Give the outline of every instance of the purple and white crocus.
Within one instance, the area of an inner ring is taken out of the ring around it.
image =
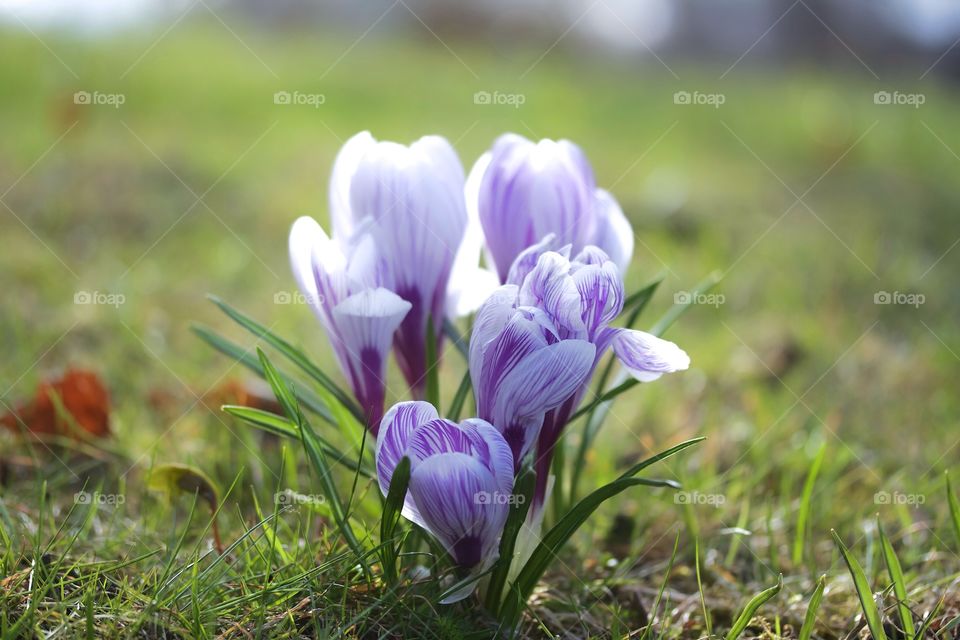
[[[307,216],[296,221],[290,235],[291,264],[298,283],[328,333],[340,365],[368,419],[368,425],[375,434],[384,406],[386,357],[391,341],[401,370],[414,397],[422,397],[426,381],[427,340],[434,340],[439,354],[451,269],[467,224],[464,196],[464,174],[458,158],[449,143],[439,136],[426,136],[408,146],[376,140],[366,131],[353,136],[340,151],[334,165],[330,187],[330,203],[333,237],[329,238],[315,221]],[[433,318],[434,334],[427,336],[428,316]]]
[[[491,421],[511,444],[523,443],[513,447],[515,466],[519,466],[523,456],[536,444],[537,491],[531,508],[533,513],[542,505],[545,495],[553,449],[569,419],[583,398],[596,365],[610,348],[627,371],[639,381],[651,381],[666,373],[689,367],[689,356],[675,344],[642,331],[611,327],[610,323],[621,313],[624,300],[623,282],[618,267],[597,247],[587,246],[571,261],[569,245],[554,251],[556,240],[552,235],[520,254],[509,271],[507,283],[479,310],[471,343],[471,371],[478,400],[478,415]],[[509,378],[499,387],[490,386],[489,380],[503,379],[501,361],[512,362],[500,355],[500,346],[518,343],[512,336],[523,326],[524,345],[535,344],[541,349],[553,349],[558,358],[549,360],[549,367],[532,366],[523,377]],[[559,393],[536,391],[535,396],[548,401],[539,421],[522,416],[490,412],[489,406],[547,384]]]
[[[349,139],[337,156],[330,186],[330,209],[335,238],[353,238],[360,233],[372,236],[377,253],[379,283],[410,303],[411,307],[395,336],[394,345],[399,366],[415,398],[421,398],[426,384],[426,346],[428,338],[434,340],[439,354],[451,270],[468,223],[464,195],[464,173],[458,157],[446,139],[439,136],[425,136],[408,146],[386,141],[378,142],[366,131]],[[427,336],[428,316],[433,318],[434,336]]]
[[[289,243],[291,266],[299,287],[326,331],[339,365],[366,417],[367,425],[375,435],[383,412],[387,358],[394,334],[411,308],[411,304],[390,291],[377,285],[372,238],[361,236],[354,245],[346,247],[328,237],[316,221],[309,217],[300,217],[292,227]]]
[[[378,482],[383,494],[387,495],[395,468],[403,457],[409,457],[411,473],[402,514],[437,538],[454,561],[462,575],[476,575],[488,569],[498,557],[499,540],[507,517],[514,484],[514,468],[511,450],[499,432],[487,421],[469,418],[459,424],[440,418],[434,406],[421,400],[397,403],[383,417],[377,444],[376,463]],[[447,604],[467,597],[477,584],[473,581],[444,600]]]
[[[539,242],[548,234],[554,233],[560,246],[570,244],[575,255],[589,245],[599,247],[623,272],[629,263],[633,250],[632,228],[611,193],[596,187],[593,171],[583,151],[575,144],[567,140],[554,141],[547,139],[534,142],[516,134],[503,134],[474,165],[467,180],[467,208],[478,220],[487,249],[488,258],[501,283],[506,283],[510,267],[523,250]],[[479,247],[469,232],[463,251],[471,251],[475,263],[479,256]]]

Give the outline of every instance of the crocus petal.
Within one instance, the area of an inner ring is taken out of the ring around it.
[[[555,251],[557,247],[557,239],[556,234],[550,233],[545,236],[538,242],[523,250],[514,261],[510,268],[506,282],[510,284],[521,285],[526,277],[535,267],[541,255],[549,251]]]
[[[377,143],[369,131],[363,131],[350,138],[344,145],[338,153],[333,166],[329,189],[329,197],[331,217],[335,237],[346,239],[353,235],[354,226],[359,221],[354,216],[351,204],[351,182],[362,157]]]
[[[395,343],[399,366],[415,395],[423,393],[427,364],[425,359],[427,318],[433,316],[435,335],[430,337],[439,343],[442,323],[446,310],[448,281],[455,255],[460,247],[467,221],[463,190],[463,171],[450,144],[438,136],[426,136],[408,147],[392,142],[379,142],[367,149],[355,167],[350,183],[350,205],[354,219],[368,217],[374,222],[369,228],[384,266],[384,284],[413,305],[397,333]]]
[[[494,143],[489,162],[483,175],[477,197],[479,216],[491,255],[501,281],[506,281],[510,266],[521,251],[550,233],[555,233],[561,243],[581,244],[591,222],[591,201],[594,188],[593,177],[580,149],[568,141],[541,140],[538,144],[515,134],[505,134]]]
[[[600,330],[614,320],[622,310],[624,299],[623,283],[618,269],[614,263],[609,260],[599,265],[591,264],[581,267],[574,272],[572,277],[580,296],[580,313],[588,333],[591,338],[597,335]]]
[[[595,214],[594,227],[588,243],[597,246],[604,251],[624,274],[630,262],[634,248],[634,236],[632,227],[615,199],[606,190],[596,189],[594,200],[594,210]]]
[[[500,386],[504,379],[525,357],[548,345],[538,324],[526,318],[521,314],[514,314],[496,337],[483,347],[480,362],[475,368],[477,374],[475,379],[472,378],[477,404],[477,413],[480,418],[490,421],[502,431],[503,427],[494,417],[494,407],[498,397]]]
[[[462,317],[477,310],[500,283],[496,272],[480,266],[480,261],[484,240],[477,207],[477,201],[480,182],[490,159],[489,151],[477,161],[466,180],[464,188],[467,214],[467,222],[463,238],[453,263],[447,295],[447,314],[452,317]]]
[[[446,419],[439,418],[427,422],[419,426],[412,435],[407,446],[407,454],[411,460],[411,469],[415,469],[423,461],[433,456],[446,453],[463,453],[468,455],[472,453],[472,442],[460,426]]]
[[[376,462],[378,482],[383,495],[387,494],[396,466],[406,453],[410,441],[415,430],[422,425],[439,417],[437,411],[430,403],[421,401],[407,401],[395,404],[385,414],[380,424],[376,453]]]
[[[581,295],[570,273],[571,265],[570,260],[555,252],[546,252],[539,257],[536,265],[525,278],[520,289],[518,304],[526,306],[537,306],[545,310],[560,325],[575,333],[584,331],[585,327],[581,314]]]
[[[471,418],[461,422],[461,427],[471,441],[472,449],[478,458],[482,462],[489,468],[496,478],[499,489],[503,495],[509,494],[512,490],[514,479],[514,468],[512,450],[499,431],[488,422],[477,418]]]
[[[309,216],[304,216],[297,219],[291,229],[289,240],[289,251],[292,271],[299,288],[320,320],[326,327],[330,326],[329,306],[336,303],[338,299],[328,300],[323,297],[319,289],[321,285],[316,275],[317,265],[314,258],[321,256],[325,259],[320,269],[329,275],[342,273],[346,266],[346,260],[336,243],[330,239],[317,222]],[[343,292],[343,287],[339,287],[336,291],[330,292],[335,297]]]
[[[412,472],[409,489],[427,530],[437,538],[460,567],[468,570],[481,571],[496,559],[499,539],[509,511],[509,496],[500,496],[496,478],[478,459],[462,453],[445,453],[433,456],[424,461]]]
[[[483,362],[483,354],[488,344],[499,335],[509,321],[514,315],[518,291],[518,287],[511,285],[505,285],[495,290],[480,308],[476,314],[469,342],[469,363],[471,376],[475,389],[480,379]]]
[[[617,357],[633,377],[643,383],[659,378],[662,374],[687,369],[690,363],[690,357],[674,343],[642,331],[623,329],[610,329],[614,334],[612,338],[612,346]]]
[[[385,288],[365,290],[349,297],[332,309],[332,318],[343,345],[349,355],[349,366],[355,393],[367,417],[368,425],[375,435],[382,415],[385,393],[386,359],[394,333],[411,308],[411,304]]]
[[[564,340],[541,348],[529,354],[509,370],[497,386],[490,420],[501,432],[513,451],[516,469],[538,436],[544,412],[556,407],[577,391],[587,380],[594,367],[595,345],[583,340]]]

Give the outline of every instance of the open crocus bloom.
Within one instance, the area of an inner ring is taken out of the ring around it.
[[[584,341],[595,347],[594,356],[582,384],[547,413],[539,430],[535,463],[538,487],[532,507],[535,511],[542,504],[547,484],[553,448],[567,422],[583,398],[596,365],[610,347],[631,376],[642,382],[652,381],[664,374],[688,368],[690,360],[686,353],[675,344],[646,332],[609,326],[622,310],[624,301],[624,289],[619,270],[603,251],[593,246],[586,247],[571,261],[568,246],[556,251],[549,250],[556,244],[556,238],[551,235],[519,255],[509,273],[509,285],[518,288],[517,305],[521,308],[536,308],[553,328],[555,338],[560,341]]]
[[[382,415],[386,387],[385,382],[387,357],[394,334],[412,305],[387,289],[377,286],[370,237],[359,237],[355,246],[345,247],[328,237],[323,230],[312,218],[302,217],[295,222],[291,231],[289,243],[292,270],[300,288],[327,333],[339,364],[365,414],[368,426],[375,435]]]
[[[438,354],[451,270],[467,225],[463,170],[455,151],[443,137],[425,136],[408,146],[374,139],[368,131],[352,137],[339,152],[334,167],[330,187],[330,209],[335,239],[354,244],[357,237],[367,235],[374,241],[378,283],[410,303],[411,307],[396,333],[394,344],[399,366],[415,397],[422,397],[428,364],[425,358],[428,316],[432,317]]]
[[[441,418],[431,404],[420,400],[395,404],[383,417],[377,444],[376,462],[378,481],[383,494],[387,495],[396,465],[405,456],[410,459],[411,474],[402,514],[425,529],[437,538],[464,574],[482,573],[497,560],[500,537],[507,517],[514,484],[513,461],[509,446],[498,431],[484,420],[469,419],[457,424]],[[445,600],[450,603],[467,597],[476,586],[474,581]]]
[[[516,134],[505,134],[496,140],[492,148],[476,162],[467,181],[467,205],[471,213],[475,209],[491,260],[500,282],[506,282],[510,266],[523,250],[535,244],[548,234],[555,234],[560,245],[571,245],[573,251],[578,252],[588,245],[598,246],[622,271],[629,264],[633,249],[633,236],[631,227],[616,201],[609,193],[596,187],[592,169],[581,149],[569,140],[542,140],[536,143]],[[468,239],[463,251],[472,251],[475,263],[480,253]]]

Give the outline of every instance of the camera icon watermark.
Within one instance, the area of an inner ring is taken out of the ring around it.
[[[286,489],[274,494],[274,503],[282,507],[285,506],[314,505],[323,505],[326,501],[325,495],[320,494],[301,494],[290,489]]]
[[[684,291],[679,291],[674,294],[674,303],[680,305],[705,305],[717,308],[726,303],[725,295],[721,293],[707,293]]]
[[[922,93],[905,93],[898,91],[876,91],[873,96],[873,104],[880,105],[907,106],[918,108],[926,102],[926,96]]]
[[[504,493],[497,491],[493,492],[483,491],[474,493],[474,503],[481,505],[520,505],[524,504],[526,497],[521,494]]]
[[[117,308],[125,303],[126,299],[124,294],[95,291],[88,291],[82,290],[74,293],[73,302],[77,305],[100,305],[111,306]]]
[[[925,303],[925,295],[920,293],[878,291],[875,292],[873,300],[875,305],[902,305],[911,306],[918,308]]]
[[[678,91],[673,94],[673,103],[676,105],[694,105],[711,106],[717,109],[727,101],[724,93],[705,93],[698,91],[688,92],[690,91]]]
[[[314,93],[303,93],[299,91],[279,91],[274,93],[273,98],[274,105],[292,105],[296,106],[303,105],[318,108],[325,103],[326,99],[324,94]]]
[[[718,508],[727,502],[724,494],[715,494],[703,493],[695,491],[692,492],[682,491],[674,493],[674,504],[707,505]]]
[[[519,93],[503,93],[498,91],[490,92],[481,90],[473,93],[473,103],[476,105],[503,105],[518,108],[524,104],[526,100],[525,94]]]
[[[117,506],[125,503],[125,498],[124,494],[109,494],[98,492],[92,492],[82,491],[74,494],[74,503],[78,505],[104,505]]]
[[[305,304],[317,306],[323,303],[323,297],[318,294],[315,296],[309,296],[297,291],[279,291],[274,293],[273,300],[274,304],[281,305]]]
[[[73,103],[79,105],[102,105],[111,106],[117,109],[125,103],[126,99],[125,95],[121,93],[102,93],[98,91],[89,92],[87,91],[78,91],[73,94]]]
[[[925,494],[909,494],[896,491],[892,492],[884,491],[880,491],[874,494],[874,504],[879,505],[895,505],[918,506],[925,504],[926,500]]]

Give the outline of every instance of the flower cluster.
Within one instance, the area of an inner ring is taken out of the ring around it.
[[[611,350],[628,373],[643,383],[689,366],[689,357],[676,345],[645,332],[611,326],[624,306],[623,272],[633,252],[633,231],[611,194],[596,187],[592,170],[581,149],[569,141],[530,141],[513,134],[504,135],[476,163],[466,180],[456,153],[444,139],[428,135],[408,147],[359,134],[346,143],[335,162],[330,190],[332,238],[310,217],[297,219],[290,236],[291,263],[299,284],[329,336],[341,368],[377,440],[376,467],[380,488],[386,496],[399,460],[409,458],[411,473],[402,515],[435,536],[464,574],[482,574],[495,560],[510,501],[516,474],[530,457],[538,479],[528,519],[537,521],[545,500],[553,451],[566,425],[583,400],[597,363]],[[442,418],[424,396],[429,352],[439,353],[444,318],[476,312],[469,344],[469,367],[477,416],[457,423]],[[414,400],[394,405],[384,414],[386,364],[391,345]],[[472,585],[448,598],[450,602],[470,594]]]

